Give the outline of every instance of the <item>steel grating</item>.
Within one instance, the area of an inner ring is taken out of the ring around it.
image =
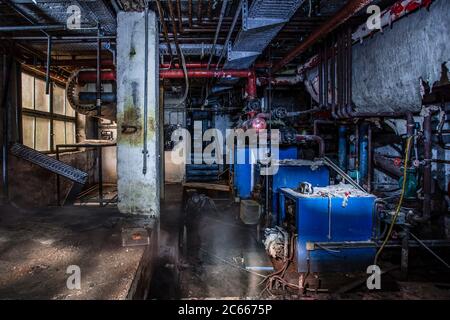
[[[229,69],[245,69],[251,66],[256,59],[276,36],[282,28],[291,18],[305,0],[254,0],[249,9],[247,0],[243,0],[242,11],[242,28],[239,32],[232,46],[228,50],[228,56],[224,68]]]
[[[54,173],[69,179],[74,182],[84,185],[87,181],[88,175],[87,173],[82,171],[62,162],[51,157],[26,146],[19,143],[14,143],[11,148],[10,151],[13,155],[37,165]]]

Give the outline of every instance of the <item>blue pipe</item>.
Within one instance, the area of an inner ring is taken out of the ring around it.
[[[81,103],[95,103],[96,99],[96,93],[94,92],[80,92],[79,95],[79,99]],[[104,102],[108,103],[112,103],[116,102],[116,94],[114,93],[103,93],[105,92],[101,93],[101,100]]]
[[[359,178],[360,184],[362,181],[363,185],[366,182],[368,174],[368,163],[369,159],[368,154],[368,125],[367,123],[363,123],[360,128],[360,132],[359,137],[360,137],[359,146]]]
[[[348,163],[347,156],[347,138],[346,134],[347,128],[344,126],[340,126],[339,129],[338,151],[338,162],[339,166],[342,170],[347,171],[347,161]]]

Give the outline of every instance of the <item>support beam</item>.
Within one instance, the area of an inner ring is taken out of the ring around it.
[[[145,47],[145,18],[143,12],[119,12],[117,18],[118,25],[117,42],[117,117],[118,135],[117,142],[118,208],[122,213],[135,214],[142,214],[154,217],[159,217],[160,209],[160,199],[159,146],[158,142],[159,124],[158,97],[159,89],[158,72],[158,46],[156,16],[154,12],[149,9],[148,18],[148,68],[147,72],[148,80],[147,91],[145,88]],[[148,152],[147,171],[143,174],[143,165],[144,121],[147,122],[146,148]],[[146,90],[148,104],[147,117],[144,117],[144,99]]]

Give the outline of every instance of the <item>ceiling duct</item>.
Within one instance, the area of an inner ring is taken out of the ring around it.
[[[247,0],[242,0],[242,27],[237,36],[233,44],[229,43],[227,49],[227,60],[224,66],[225,69],[245,69],[249,68],[283,27],[291,18],[305,0],[254,0],[249,8]]]

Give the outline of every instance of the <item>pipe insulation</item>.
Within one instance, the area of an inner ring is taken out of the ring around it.
[[[395,22],[391,28],[384,29],[383,33],[376,33],[371,39],[353,45],[353,77],[352,82],[355,111],[376,113],[383,112],[419,112],[421,107],[423,90],[420,78],[431,86],[441,78],[442,64],[450,61],[450,43],[447,38],[450,33],[450,0],[439,0],[432,3],[429,10],[421,10]]]
[[[360,31],[361,25],[352,37],[362,40],[355,43],[352,48],[352,101],[356,112],[367,113],[390,113],[417,112],[421,109],[423,90],[421,79],[432,85],[441,78],[442,64],[450,61],[450,42],[446,41],[450,30],[450,1],[442,0],[436,0],[430,3],[429,10],[423,8],[402,16],[391,22],[391,26],[383,28],[383,32],[373,32],[372,37],[363,39]],[[306,63],[298,67],[298,78],[304,77],[305,87],[315,101],[319,101],[318,56],[314,56]],[[396,5],[386,12],[395,12]],[[328,93],[328,101],[331,101],[331,89]],[[328,73],[332,69],[329,64]]]

